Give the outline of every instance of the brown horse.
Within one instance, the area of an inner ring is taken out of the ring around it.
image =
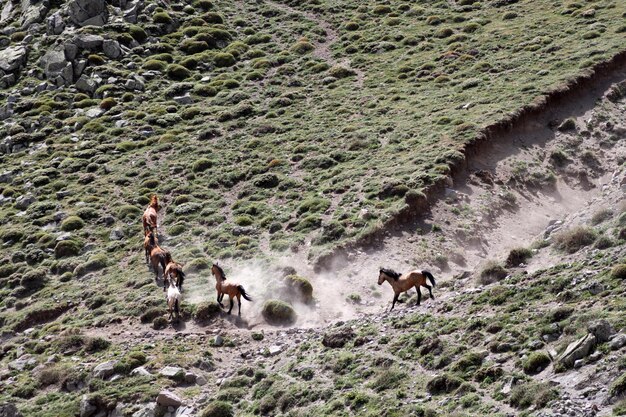
[[[150,256],[151,249],[152,251],[151,236],[153,235],[152,231],[149,230],[145,232],[144,242],[143,243],[145,255],[146,263],[147,265],[151,265],[149,260]],[[156,245],[157,244],[158,246],[158,241],[155,236],[154,240]]]
[[[150,259],[152,267],[155,273],[155,280],[158,281],[159,264],[161,266],[164,274],[164,280],[165,278],[166,260],[169,252],[161,248],[157,243],[155,236],[153,232],[149,232],[147,236],[149,240],[148,243],[148,247],[150,251]]]
[[[230,315],[234,304],[234,298],[237,297],[239,310],[238,315],[241,316],[241,297],[249,301],[253,301],[246,292],[243,286],[232,282],[226,282],[226,277],[222,268],[218,264],[213,264],[211,271],[216,279],[217,300],[220,306],[224,308],[222,301],[224,294],[229,294],[230,306],[228,313]]]
[[[157,195],[153,195],[149,205],[144,212],[142,219],[143,226],[145,234],[148,230],[153,231],[156,233],[157,227],[157,213],[160,208],[158,203],[158,199]]]
[[[171,254],[168,252],[166,252],[166,267],[164,271],[164,278],[167,282],[170,278],[174,278],[172,280],[181,292],[183,289],[182,287],[184,282],[185,276],[182,265],[174,261],[173,260]],[[165,291],[165,285],[164,288]]]
[[[433,276],[429,271],[423,270],[416,270],[403,274],[398,273],[390,269],[381,268],[379,272],[378,285],[382,285],[386,280],[392,286],[394,293],[395,293],[390,311],[394,308],[395,304],[398,300],[399,295],[403,292],[409,291],[412,287],[416,288],[418,296],[417,305],[419,306],[421,302],[421,292],[419,287],[423,286],[427,288],[430,294],[431,299],[435,299],[432,293],[432,289],[435,285],[435,280]],[[427,279],[431,281],[432,287],[427,284]]]

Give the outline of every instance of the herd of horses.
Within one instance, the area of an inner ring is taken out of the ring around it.
[[[143,242],[146,264],[152,267],[155,274],[155,280],[158,284],[159,272],[159,266],[161,270],[164,283],[163,290],[166,294],[166,298],[170,321],[175,313],[177,320],[180,316],[180,306],[185,276],[182,265],[174,261],[169,251],[159,246],[158,240],[157,219],[160,208],[157,195],[153,195],[148,206],[143,213],[142,219],[144,234],[144,242]],[[222,302],[224,295],[228,294],[230,301],[229,315],[232,311],[235,297],[238,301],[239,315],[241,317],[241,297],[247,300],[252,301],[242,285],[226,280],[226,275],[221,267],[216,263],[212,265],[211,271],[216,280],[217,301],[221,308],[225,308]]]
[[[147,265],[152,267],[157,283],[159,276],[159,266],[162,270],[164,285],[163,290],[167,291],[166,297],[170,321],[175,311],[177,320],[180,316],[180,305],[185,277],[182,265],[174,261],[170,252],[160,247],[158,243],[157,222],[159,207],[158,197],[153,195],[148,206],[143,214],[142,219],[144,234],[144,250]],[[382,285],[386,280],[395,292],[390,311],[394,308],[400,294],[406,292],[415,287],[418,296],[417,305],[421,304],[421,285],[429,291],[430,298],[434,299],[432,289],[435,285],[435,280],[432,274],[426,270],[414,270],[404,274],[399,273],[391,269],[380,268],[379,273],[378,284]],[[223,269],[215,262],[212,266],[211,271],[216,280],[217,301],[221,308],[225,308],[222,302],[225,294],[229,296],[230,306],[227,314],[231,313],[236,297],[238,304],[238,313],[241,317],[241,297],[248,301],[252,300],[242,285],[227,280]],[[431,282],[432,288],[427,282]]]

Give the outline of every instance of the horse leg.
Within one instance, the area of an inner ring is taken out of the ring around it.
[[[388,311],[392,311],[394,307],[396,302],[397,302],[399,295],[399,293],[396,293],[394,296],[391,309]]]
[[[228,311],[228,314],[231,314],[232,309],[234,305],[234,301],[232,296],[229,295],[230,307]]]
[[[426,284],[422,285],[427,288],[429,292],[430,296],[431,299],[435,299],[434,298],[432,291],[432,287]]]
[[[241,295],[239,294],[237,295],[238,307],[238,315],[240,318],[241,314]]]
[[[417,306],[420,306],[421,300],[421,292],[419,288],[419,286],[416,286],[417,291],[418,295]]]
[[[223,292],[222,294],[218,293],[217,297],[217,301],[220,306],[220,307],[224,308],[224,306],[221,301],[221,300],[223,297]]]
[[[177,298],[175,302],[175,307],[176,317],[179,318],[180,316],[179,301]]]

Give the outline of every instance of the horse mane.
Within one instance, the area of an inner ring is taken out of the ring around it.
[[[402,274],[395,271],[389,268],[382,268],[381,267],[380,272],[385,274],[391,277],[395,280],[399,280],[398,279]]]
[[[166,252],[165,256],[166,264],[171,263],[169,262],[173,262],[172,256],[170,252],[168,252],[170,251]]]
[[[156,246],[156,243],[154,234],[151,230],[149,233],[149,241],[151,246]]]
[[[226,276],[223,269],[217,264],[213,264],[213,266],[217,268],[220,273],[221,276],[223,280],[226,280]]]
[[[152,196],[151,199],[149,206],[154,208],[158,211],[159,208],[158,203],[158,198],[156,194]]]

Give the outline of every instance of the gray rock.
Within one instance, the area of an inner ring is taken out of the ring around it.
[[[86,116],[90,118],[95,118],[99,117],[105,112],[103,109],[99,108],[93,108],[91,109],[90,109],[85,112],[85,116]]]
[[[184,381],[187,383],[191,384],[195,384],[197,380],[197,376],[194,373],[190,372],[185,372],[184,377]]]
[[[27,0],[21,0],[21,7],[22,10],[21,15],[22,16],[21,23],[21,30],[25,30],[35,23],[41,22],[47,13],[49,4],[47,1]]]
[[[588,358],[590,362],[595,362],[601,358],[602,357],[602,353],[599,351],[595,351],[597,352],[592,353]]]
[[[28,354],[24,354],[17,359],[9,363],[7,368],[18,371],[22,371],[32,369],[36,366],[38,362],[32,355]]]
[[[121,48],[119,44],[116,40],[106,39],[103,42],[103,51],[106,56],[113,59],[116,59],[122,56],[122,52]]]
[[[277,355],[283,351],[282,347],[278,345],[273,345],[269,347],[268,350],[270,356],[274,356]]]
[[[76,83],[76,87],[79,91],[84,92],[91,94],[93,94],[97,88],[97,84],[95,80],[84,75],[84,74],[79,77]]]
[[[218,335],[216,335],[213,341],[213,346],[218,346],[218,347],[223,345],[224,344],[224,340],[222,336]]]
[[[147,404],[134,413],[133,412],[132,417],[155,417],[155,404]]]
[[[14,9],[13,10],[13,5],[11,1],[6,1],[2,10],[0,13],[0,23],[2,23],[6,21],[12,16]]]
[[[82,74],[87,65],[87,61],[85,59],[81,59],[77,61],[76,60],[73,64],[74,72],[75,77],[80,77]]]
[[[178,407],[182,404],[182,400],[175,394],[167,390],[162,390],[158,395],[156,401],[157,405],[164,407],[168,407],[170,406],[174,407]]]
[[[207,380],[203,375],[197,375],[196,380],[196,384],[202,386],[206,385],[208,381]]]
[[[14,207],[18,209],[23,210],[27,208],[36,201],[36,198],[31,194],[27,194],[17,198]]]
[[[92,373],[94,377],[98,378],[105,379],[111,376],[114,372],[114,368],[117,363],[117,360],[112,360],[100,364],[93,369]]]
[[[577,369],[582,367],[584,363],[585,362],[581,359],[574,361],[574,368],[578,368]]]
[[[143,91],[145,87],[145,83],[142,77],[137,76],[133,76],[132,78],[127,80],[124,86],[127,90],[136,91]]]
[[[566,349],[557,360],[560,363],[567,368],[573,367],[576,360],[582,359],[590,354],[596,346],[596,337],[592,334],[587,334],[587,335],[574,342],[570,343]]]
[[[184,371],[182,368],[178,367],[171,366],[167,366],[162,369],[159,372],[160,375],[173,379],[180,379],[184,378]]]
[[[108,14],[105,1],[103,0],[73,0],[69,3],[68,12],[70,20],[75,24],[82,27],[87,25],[102,26],[107,22]]]
[[[96,50],[101,48],[103,44],[104,39],[101,35],[85,34],[81,34],[74,37],[73,41],[79,48],[91,50]]]
[[[595,336],[598,343],[603,343],[609,341],[611,336],[615,333],[611,326],[609,322],[605,320],[599,320],[591,323],[588,327],[588,331]]]
[[[109,238],[110,240],[117,241],[122,240],[124,236],[123,231],[120,229],[113,229],[110,233]]]
[[[69,63],[67,61],[65,55],[65,47],[58,45],[56,47],[49,49],[46,53],[40,60],[39,64],[43,69],[47,78],[53,80],[60,76],[63,80],[65,86],[72,82],[73,74],[71,63],[69,66],[69,74],[67,68]]]
[[[127,6],[123,16],[126,21],[130,23],[137,23],[137,18],[139,10],[139,1],[133,1],[130,6]]]
[[[81,399],[80,406],[80,417],[88,417],[92,416],[97,410],[98,408],[95,404],[94,405],[86,394],[84,394]]]
[[[12,171],[5,171],[1,173],[0,174],[0,183],[11,183],[14,177],[14,172]]]
[[[190,407],[182,406],[175,410],[175,412],[174,417],[191,417],[195,414],[193,412],[194,410]]]
[[[617,350],[621,348],[626,345],[626,334],[621,333],[616,335],[615,335],[609,343],[609,347],[613,350]]]
[[[183,105],[193,104],[193,99],[188,95],[190,94],[186,94],[182,96],[173,97],[173,100],[177,103]]]
[[[131,375],[142,376],[149,376],[151,377],[152,375],[145,367],[141,366],[134,369],[130,372]]]
[[[65,28],[64,20],[60,12],[57,12],[48,17],[47,22],[47,33],[51,35],[58,35],[62,33]]]
[[[18,410],[15,405],[9,403],[7,404],[1,404],[0,407],[0,417],[22,417],[22,415]]]
[[[78,47],[75,43],[71,42],[66,42],[64,45],[64,50],[65,56],[67,61],[73,61],[76,57],[78,53]]]
[[[25,47],[21,46],[17,46],[13,47],[10,47],[0,51],[0,70],[7,72],[12,72],[16,70],[23,65],[26,61],[27,51]]]

